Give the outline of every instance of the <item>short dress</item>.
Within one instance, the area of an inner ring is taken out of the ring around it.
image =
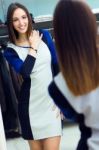
[[[48,92],[48,87],[50,83],[52,80],[51,59],[51,55],[49,50],[46,44],[42,41],[41,42],[37,51],[37,55],[36,59],[32,56],[28,54],[29,47],[25,47],[17,46],[11,43],[9,43],[4,55],[8,61],[10,65],[14,67],[16,71],[23,75],[24,80],[22,86],[20,94],[20,97],[18,105],[18,109],[19,117],[22,133],[23,138],[29,140],[35,140],[48,138],[50,137],[61,136],[62,132],[61,121],[61,116],[57,117],[56,117],[58,109],[57,107],[53,112],[53,109],[54,103]]]

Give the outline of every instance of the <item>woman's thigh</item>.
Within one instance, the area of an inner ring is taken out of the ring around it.
[[[60,144],[60,142],[61,136],[55,136],[57,137],[53,137],[45,139],[42,141],[43,145],[43,150],[59,150]]]
[[[40,140],[30,140],[28,141],[30,148],[30,150],[43,150],[43,148],[42,141]]]

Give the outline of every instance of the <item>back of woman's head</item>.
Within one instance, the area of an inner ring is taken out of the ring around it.
[[[17,32],[13,27],[13,17],[14,11],[18,8],[20,8],[24,10],[27,15],[29,22],[27,34],[28,38],[30,36],[32,29],[32,20],[30,15],[26,7],[23,5],[19,3],[11,3],[8,8],[7,13],[7,23],[9,35],[9,38],[12,43],[15,43],[16,38],[18,38],[18,33]]]
[[[92,12],[85,2],[77,0],[60,0],[58,4],[56,6],[54,13],[53,23],[54,29],[54,33],[57,50],[58,55],[61,69],[62,71],[68,86],[71,91],[76,95],[81,95],[86,93],[96,88],[99,84],[99,63],[98,52],[96,46],[96,36],[97,32],[96,19]]]

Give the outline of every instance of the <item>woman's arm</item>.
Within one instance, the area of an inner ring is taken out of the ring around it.
[[[19,56],[14,49],[9,47],[5,50],[4,55],[9,63],[9,64],[13,66],[16,71],[17,72],[21,74],[23,78],[25,78],[29,77],[31,73],[35,63],[37,52],[37,50],[42,38],[42,34],[40,35],[39,36],[39,31],[34,31],[36,30],[32,31],[30,36],[29,39],[29,43],[30,47],[26,58],[24,62],[23,61],[23,60],[19,58]]]
[[[19,58],[19,56],[13,48],[9,48],[9,47],[4,51],[4,55],[10,65],[14,68],[16,72],[21,74],[23,78],[25,78],[29,77],[34,66],[36,58],[29,54],[27,56],[24,62],[23,60]]]
[[[65,88],[63,84],[62,85],[63,82],[61,77],[60,79],[60,73],[59,73],[50,84],[48,88],[49,93],[55,103],[59,108],[62,113],[63,113],[64,117],[67,117],[65,118],[72,120],[70,121],[75,121],[76,119],[76,114],[74,110],[70,104],[68,98],[67,100],[67,96],[66,98],[62,91],[62,89],[60,91],[60,88],[62,88],[65,90]],[[57,80],[55,82],[55,79],[57,76]],[[56,84],[56,82],[58,82],[59,80],[59,84]]]

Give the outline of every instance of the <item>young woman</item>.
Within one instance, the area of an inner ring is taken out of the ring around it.
[[[99,52],[96,46],[97,28],[96,19],[92,12],[85,2],[78,0],[60,0],[55,9],[53,21],[55,39],[57,50],[60,66],[62,73],[59,73],[54,79],[54,80],[49,87],[49,91],[54,100],[57,105],[61,110],[66,117],[67,110],[71,113],[75,120],[79,125],[81,133],[81,137],[78,145],[77,150],[98,150],[99,148],[99,92]]]
[[[23,79],[23,83],[21,88],[20,97],[18,105],[18,110],[20,122],[22,133],[23,138],[27,140],[28,140],[30,147],[31,150],[59,150],[60,139],[61,135],[61,118],[59,114],[57,118],[57,114],[58,108],[56,108],[54,112],[53,109],[52,111],[54,103],[48,93],[48,86],[49,84],[52,80],[51,59],[51,55],[49,50],[47,46],[42,40],[42,33],[40,36],[39,31],[32,30],[32,21],[28,11],[22,4],[16,3],[14,3],[9,6],[7,14],[7,23],[9,35],[10,42],[4,54],[9,63],[13,68],[14,66],[15,71],[22,75]]]

